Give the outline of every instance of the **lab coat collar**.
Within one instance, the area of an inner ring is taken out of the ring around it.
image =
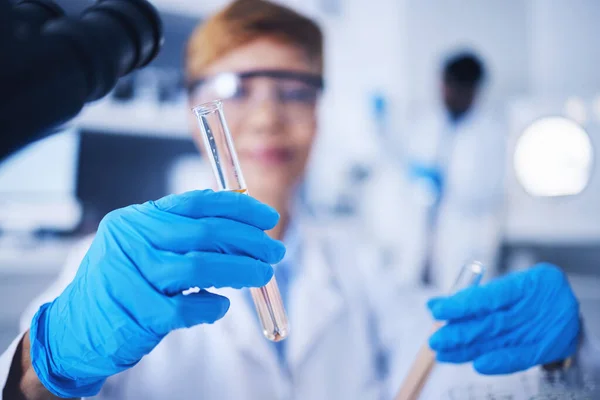
[[[287,311],[290,324],[290,336],[286,339],[285,348],[287,362],[290,371],[295,374],[321,336],[325,333],[329,325],[335,323],[335,317],[343,308],[343,299],[332,260],[327,257],[328,253],[333,250],[332,246],[320,238],[319,232],[313,231],[311,227],[296,218],[295,223],[298,230],[298,251],[295,255],[293,268],[298,272],[290,289]],[[227,316],[223,320],[226,332],[230,335],[231,343],[242,352],[256,361],[258,365],[274,374],[283,374],[275,348],[262,334],[253,305],[244,298],[245,294],[241,291],[223,290],[222,294],[230,298],[231,306]]]

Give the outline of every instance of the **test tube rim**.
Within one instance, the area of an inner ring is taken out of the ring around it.
[[[464,265],[467,265],[472,273],[479,276],[483,276],[486,272],[486,268],[484,264],[480,261],[476,260],[473,260],[469,262]]]
[[[476,286],[480,284],[482,279],[486,272],[485,264],[476,260],[472,260],[463,264],[463,265],[455,281],[449,290],[449,294],[454,294],[459,291],[471,286]],[[465,275],[467,272],[469,275],[465,281]]]
[[[198,105],[192,108],[193,112],[198,116],[205,115],[219,110],[222,109],[223,102],[219,99],[207,102]]]

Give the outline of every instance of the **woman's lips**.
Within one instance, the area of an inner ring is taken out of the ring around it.
[[[293,159],[293,151],[289,149],[281,148],[264,148],[248,151],[242,152],[241,155],[249,158],[264,164],[274,165],[286,163]]]

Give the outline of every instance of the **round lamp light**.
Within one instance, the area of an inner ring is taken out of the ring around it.
[[[541,197],[571,196],[581,193],[589,183],[593,160],[593,149],[589,136],[581,126],[572,120],[559,116],[540,118],[527,127],[517,141],[514,157],[514,166],[517,179],[525,190],[532,196]]]

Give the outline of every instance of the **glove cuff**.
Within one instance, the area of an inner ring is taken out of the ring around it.
[[[63,398],[74,398],[89,397],[97,394],[100,390],[105,382],[105,378],[99,379],[72,379],[60,375],[56,357],[54,357],[48,341],[49,337],[52,333],[48,330],[49,325],[47,316],[52,303],[43,304],[33,318],[30,328],[30,354],[32,366],[38,378],[45,388],[54,395]]]

